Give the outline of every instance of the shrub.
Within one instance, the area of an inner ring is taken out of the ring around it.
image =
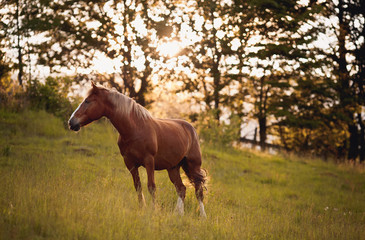
[[[22,109],[26,106],[26,100],[24,91],[21,86],[11,83],[9,87],[0,86],[0,107],[3,108],[14,111],[18,111]]]
[[[48,77],[43,85],[39,80],[35,80],[31,81],[27,88],[26,92],[26,96],[32,109],[43,109],[52,114],[66,121],[72,112],[72,105],[67,97],[68,89],[70,85],[71,81],[67,78],[56,78]]]
[[[234,142],[239,140],[240,134],[240,118],[236,115],[231,115],[228,120],[228,124],[222,121],[218,121],[215,117],[216,115],[213,111],[209,111],[201,114],[198,118],[197,125],[197,129],[200,137],[205,143],[215,147],[230,147]]]

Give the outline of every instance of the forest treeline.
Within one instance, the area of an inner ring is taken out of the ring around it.
[[[108,85],[133,98],[145,107],[155,100],[151,94],[154,88],[167,82],[175,82],[176,91],[190,94],[192,103],[199,104],[204,113],[191,114],[192,119],[198,115],[207,118],[199,121],[218,127],[225,126],[216,134],[233,133],[239,137],[240,128],[252,120],[257,121],[259,146],[264,150],[270,135],[274,143],[289,151],[312,153],[319,156],[365,161],[365,108],[364,79],[365,53],[364,44],[365,2],[361,0],[303,0],[299,1],[289,0],[227,0],[182,1],[176,0],[98,0],[94,1],[60,0],[56,1],[38,0],[1,0],[0,5],[0,83],[2,104],[9,104],[9,99],[22,91],[36,105],[63,114],[73,107],[64,101],[71,86],[83,80],[92,80]],[[78,71],[82,69],[91,69],[95,57],[100,55],[120,63],[112,73]],[[159,46],[172,41],[186,43],[175,56],[161,54]],[[42,67],[50,77],[45,82],[37,73]],[[226,126],[227,119],[232,121],[230,126]],[[11,79],[15,74],[17,78],[16,83]],[[49,103],[48,99],[53,99],[53,105]],[[70,76],[70,69],[75,72]]]

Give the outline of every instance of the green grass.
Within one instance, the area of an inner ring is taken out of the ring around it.
[[[150,196],[146,190],[146,175],[144,169],[140,171],[147,204],[147,208],[140,208],[130,175],[125,167],[116,144],[117,134],[108,121],[102,120],[87,127],[76,133],[64,129],[62,121],[44,112],[35,112],[29,111],[18,114],[0,110],[0,239],[365,239],[365,178],[364,169],[347,165],[341,166],[321,161],[295,157],[275,156],[248,151],[236,150],[219,150],[203,146],[204,167],[209,173],[205,202],[208,220],[199,219],[198,205],[192,187],[188,188],[185,206],[185,216],[181,217],[173,213],[177,197],[173,186],[168,179],[167,171],[156,172],[157,198],[157,207],[153,210]]]

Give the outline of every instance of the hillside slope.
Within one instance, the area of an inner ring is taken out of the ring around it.
[[[198,206],[192,186],[188,188],[185,209],[185,217],[180,217],[173,212],[177,198],[174,187],[169,181],[166,171],[156,172],[157,198],[157,209],[152,209],[151,199],[146,189],[146,171],[141,167],[141,175],[144,192],[148,206],[140,209],[130,175],[125,167],[116,144],[117,134],[113,128],[105,119],[86,127],[77,133],[66,130],[60,120],[44,112],[35,112],[11,113],[0,109],[0,239],[263,239],[365,239],[365,175],[363,169],[358,169],[348,166],[340,166],[316,160],[276,156],[240,150],[218,150],[203,145],[203,167],[207,169],[209,178],[205,200],[208,219],[204,221],[198,217]]]

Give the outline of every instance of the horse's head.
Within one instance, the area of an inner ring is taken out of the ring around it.
[[[78,131],[81,127],[101,118],[101,117],[105,115],[105,107],[103,102],[102,93],[103,89],[99,89],[93,82],[92,84],[92,88],[89,92],[88,95],[72,114],[69,120],[69,127],[71,130]]]

